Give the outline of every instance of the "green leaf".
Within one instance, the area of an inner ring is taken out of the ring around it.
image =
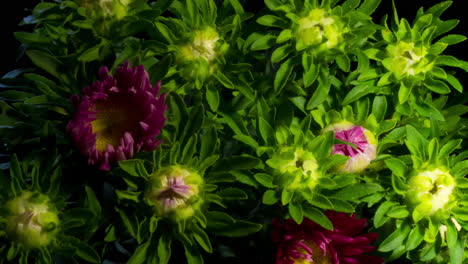
[[[244,143],[245,144],[256,150],[257,149],[260,147],[258,143],[250,136],[244,135],[234,135],[233,138]]]
[[[378,249],[379,251],[384,252],[388,252],[393,250],[402,245],[404,241],[407,237],[411,229],[409,225],[405,224],[403,224],[398,228],[383,241],[380,245]]]
[[[242,220],[237,220],[235,223],[228,226],[226,226],[222,229],[212,231],[214,232],[218,235],[230,237],[241,237],[249,235],[257,232],[262,229],[262,225],[260,224],[250,222]]]
[[[287,83],[292,72],[294,67],[293,59],[291,58],[281,64],[281,65],[276,73],[274,81],[274,89],[276,93],[279,93],[286,84]]]
[[[215,166],[216,171],[230,171],[234,170],[251,169],[255,167],[262,161],[257,158],[252,156],[245,155],[241,155],[243,156],[234,156],[222,159],[217,163],[216,168]]]
[[[326,229],[331,230],[333,230],[333,224],[323,212],[309,205],[304,205],[302,209],[303,209],[304,216],[308,218]]]
[[[147,256],[147,250],[151,243],[151,240],[148,240],[148,241],[138,247],[130,258],[127,263],[130,264],[144,264],[146,261],[148,257]]]
[[[462,264],[463,262],[465,251],[464,252],[464,247],[466,247],[466,240],[462,239],[458,239],[454,245],[447,248],[449,248],[450,260],[450,264]]]
[[[100,263],[100,257],[98,253],[90,246],[86,243],[76,238],[68,236],[66,236],[61,239],[65,242],[73,246],[76,250],[76,255],[82,259],[89,262],[94,263]]]
[[[406,207],[407,206],[401,205],[403,206],[397,206],[393,207],[387,212],[387,216],[394,218],[407,218],[405,217],[409,216],[409,212]]]
[[[395,205],[395,203],[390,201],[386,201],[382,203],[377,209],[374,216],[374,227],[377,228],[381,227],[384,223],[390,219],[386,216],[386,215],[389,210]]]
[[[268,49],[272,47],[276,42],[276,36],[270,35],[265,35],[258,38],[253,42],[251,46],[251,50],[255,51]]]
[[[335,58],[337,64],[340,69],[345,72],[349,72],[350,68],[350,64],[351,64],[350,58],[346,55],[340,55]]]
[[[103,45],[99,44],[86,50],[78,57],[78,61],[87,62],[93,61],[95,60],[99,60],[100,56],[100,50],[102,46]]]
[[[303,220],[303,216],[304,216],[301,204],[293,203],[289,203],[288,206],[289,213],[294,221],[298,224],[301,224]]]
[[[64,73],[62,71],[67,68],[64,64],[52,56],[43,52],[36,50],[25,51],[27,55],[36,66],[44,70],[52,75],[58,79],[60,79],[69,84],[70,80],[68,76]]]
[[[260,116],[258,120],[259,130],[261,135],[263,139],[267,145],[272,146],[275,144],[275,136],[274,131],[270,124],[265,120],[261,117]]]
[[[382,0],[365,0],[357,10],[365,14],[370,15],[374,12],[379,5],[381,1]]]
[[[324,80],[319,79],[319,84],[316,90],[315,91],[307,104],[306,108],[307,110],[311,110],[317,107],[321,104],[327,99],[330,89],[331,85],[330,80],[327,78]]]
[[[347,202],[340,199],[332,198],[328,198],[328,200],[332,203],[333,207],[333,211],[334,210],[338,212],[352,213],[356,211],[355,210],[354,206]]]
[[[279,47],[273,51],[271,58],[271,62],[274,63],[280,62],[282,60],[288,56],[293,50],[292,46],[290,45],[284,45]]]
[[[384,120],[387,109],[387,101],[385,96],[376,96],[374,99],[372,107],[372,112],[374,115],[377,121],[377,122],[381,122]]]
[[[360,184],[355,184],[347,186],[342,189],[339,190],[330,196],[331,197],[350,201],[358,199],[362,197],[370,195],[380,191],[381,191],[385,190],[379,184],[375,183],[361,183],[363,184],[358,183]]]
[[[420,245],[423,240],[424,234],[424,228],[420,225],[415,225],[417,226],[413,227],[408,236],[408,238],[405,246],[407,251],[410,251],[416,248]]]
[[[424,81],[424,86],[430,90],[437,93],[442,94],[446,94],[450,93],[450,88],[445,83],[441,81],[428,78],[427,78],[425,82]]]
[[[116,209],[116,210],[119,214],[124,225],[132,237],[136,238],[138,233],[138,222],[135,215],[132,214],[133,217],[130,219],[124,211],[125,210]]]
[[[128,160],[120,161],[119,163],[119,167],[130,175],[133,176],[138,177],[140,176],[144,177],[148,177],[149,175],[145,167],[144,166],[144,160],[136,159],[131,159],[133,160]]]
[[[256,180],[262,185],[268,188],[273,188],[277,186],[273,184],[273,176],[269,174],[263,173],[258,173],[254,175],[255,180]]]
[[[101,214],[101,207],[96,197],[94,192],[90,187],[86,186],[85,185],[86,196],[85,205],[84,203],[85,208],[89,209],[95,216],[100,216]]]
[[[446,36],[445,36],[440,39],[439,42],[443,42],[448,44],[451,45],[459,43],[464,41],[468,38],[462,35],[455,34],[451,34]]]
[[[282,205],[286,205],[287,204],[291,201],[294,194],[294,191],[292,191],[287,189],[283,189],[281,195],[281,201]]]
[[[149,77],[150,75],[151,80],[162,80],[167,74],[170,68],[171,68],[172,60],[171,56],[166,56],[159,61],[151,66],[148,71]]]
[[[454,139],[456,140],[451,140],[449,141],[443,146],[441,148],[438,155],[438,159],[441,160],[445,158],[460,146],[462,142],[462,139]]]
[[[220,71],[218,71],[214,76],[221,84],[227,88],[232,89],[236,88],[235,87],[235,85]]]
[[[262,201],[263,203],[268,205],[272,205],[278,202],[279,200],[278,195],[277,197],[277,192],[273,190],[268,190],[263,194]]]
[[[142,192],[135,192],[123,190],[115,190],[117,197],[120,200],[130,200],[136,202],[134,203],[139,203],[140,201],[139,197],[141,193]]]
[[[373,93],[375,89],[374,90],[373,82],[371,81],[367,81],[355,87],[350,91],[348,93],[343,100],[342,105],[344,106],[349,104],[359,99],[368,94]]]
[[[189,244],[184,243],[185,255],[187,259],[187,264],[202,264],[204,263],[203,258],[199,251],[198,251],[197,247],[188,245]]]
[[[192,230],[194,231],[193,236],[198,243],[206,252],[211,253],[212,253],[213,249],[210,241],[208,236],[205,231],[195,224],[196,225],[192,225]]]
[[[243,190],[236,188],[226,188],[216,193],[224,199],[233,200],[244,200],[248,198],[248,196]]]
[[[172,239],[170,234],[166,232],[164,232],[161,236],[158,241],[157,250],[159,262],[159,264],[168,264],[171,256],[171,247]]]
[[[399,104],[404,104],[407,100],[409,96],[411,93],[412,87],[408,87],[403,83],[405,82],[401,82],[400,87],[398,91],[398,96]]]
[[[287,28],[288,26],[288,22],[285,20],[279,17],[272,15],[265,15],[260,17],[256,20],[258,24],[262,25],[267,26],[282,28]]]
[[[292,38],[292,30],[290,29],[286,29],[282,30],[276,40],[276,44],[277,43],[279,44],[289,40]]]
[[[401,177],[405,177],[406,171],[407,171],[407,167],[404,162],[399,159],[395,158],[389,158],[391,159],[387,159],[384,161],[386,166],[391,170],[392,170],[393,174],[394,174]]]
[[[455,89],[461,93],[463,92],[463,86],[458,79],[454,77],[455,76],[448,74],[450,75],[447,75],[446,81]]]

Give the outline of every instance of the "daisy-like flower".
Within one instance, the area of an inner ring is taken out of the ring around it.
[[[349,143],[351,144],[334,144],[332,154],[337,154],[349,157],[349,159],[345,165],[339,168],[344,172],[356,173],[361,172],[367,168],[371,162],[371,161],[375,159],[377,154],[377,141],[373,133],[361,126],[355,125],[349,122],[342,122],[340,123],[332,124],[325,129],[324,132],[333,131],[335,134],[335,138]]]
[[[54,238],[58,230],[57,227],[59,223],[58,214],[57,210],[50,205],[50,202],[48,197],[42,194],[26,191],[17,197],[9,201],[4,205],[7,213],[6,217],[6,225],[5,232],[8,238],[11,240],[21,244],[27,249],[37,248],[49,245]]]
[[[309,219],[305,218],[303,222],[299,225],[295,223],[292,219],[288,219],[283,223],[274,218],[273,223],[273,242],[278,244],[276,256],[276,264],[304,264],[308,263],[321,264],[355,264],[359,263],[372,264],[383,263],[383,259],[379,257],[363,254],[377,249],[373,246],[368,245],[376,240],[378,236],[376,233],[369,233],[361,234],[362,230],[366,227],[367,223],[366,219],[356,219],[355,215],[348,216],[347,214],[330,211],[325,213],[332,223],[334,227],[333,231],[327,230]]]
[[[152,87],[147,73],[142,65],[131,68],[128,62],[117,69],[114,76],[110,75],[107,67],[101,67],[99,74],[101,80],[97,80],[89,87],[83,88],[83,96],[74,95],[71,100],[76,110],[73,119],[68,123],[67,131],[73,139],[80,152],[87,157],[90,165],[99,165],[100,170],[109,170],[113,162],[132,158],[136,152],[142,150],[149,151],[154,150],[162,141],[156,139],[165,123],[164,113],[166,108],[165,99],[165,94],[158,95],[161,83],[159,81]]]
[[[159,216],[170,216],[176,220],[189,218],[199,209],[202,202],[199,196],[200,188],[203,183],[202,177],[197,173],[188,169],[177,166],[173,166],[159,170],[149,177],[148,186],[146,193],[147,203],[154,206],[155,214]]]

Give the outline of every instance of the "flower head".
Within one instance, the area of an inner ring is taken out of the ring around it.
[[[347,32],[344,27],[344,23],[340,21],[340,17],[329,15],[325,9],[319,8],[311,10],[308,15],[299,19],[296,23],[297,23],[295,31],[297,40],[296,49],[299,50],[309,47],[315,47],[318,52],[326,51],[330,49],[337,48],[343,43],[343,33]]]
[[[383,66],[388,70],[393,73],[398,80],[408,76],[415,76],[421,74],[421,75],[431,70],[433,66],[433,62],[431,62],[425,57],[428,53],[427,48],[421,45],[417,45],[413,42],[400,41],[394,44],[390,44],[386,47],[388,58],[383,61]]]
[[[327,230],[309,219],[305,218],[303,222],[299,225],[295,223],[292,219],[288,219],[283,223],[275,219],[273,221],[273,242],[279,245],[276,256],[276,264],[303,264],[307,263],[324,264],[340,264],[363,263],[370,264],[383,263],[383,259],[379,257],[363,254],[375,250],[375,247],[368,245],[377,239],[378,235],[375,233],[360,234],[367,224],[366,219],[356,219],[355,215],[348,216],[347,214],[330,211],[325,212],[332,223],[334,227],[333,231]]]
[[[148,203],[154,206],[155,214],[159,216],[169,216],[177,220],[189,218],[199,209],[202,202],[199,196],[201,185],[203,184],[203,180],[199,174],[188,169],[177,166],[172,166],[161,170],[160,170],[151,175],[148,185],[146,196]]]
[[[372,133],[368,130],[360,126],[355,125],[349,122],[341,122],[329,126],[323,131],[334,131],[336,139],[351,143],[349,144],[334,144],[332,154],[337,154],[346,156],[350,158],[346,164],[340,168],[341,171],[354,173],[362,171],[368,167],[371,161],[375,159],[377,150],[376,147],[377,141]]]
[[[289,189],[308,188],[313,189],[316,185],[319,177],[318,164],[316,159],[312,152],[300,148],[292,147],[282,147],[266,162],[269,166],[275,169],[280,174],[289,181],[285,182]]]
[[[26,191],[20,195],[13,199],[7,202],[5,206],[7,214],[6,235],[11,240],[19,243],[28,248],[37,248],[49,245],[54,238],[58,230],[57,226],[59,223],[58,214],[55,208],[51,206],[49,198],[43,194]]]
[[[148,74],[142,66],[130,68],[128,61],[122,66],[118,68],[114,76],[110,75],[107,67],[101,67],[99,73],[101,80],[96,81],[89,87],[84,87],[82,98],[74,94],[72,101],[76,109],[73,119],[68,123],[67,130],[75,142],[77,147],[88,159],[88,164],[97,164],[101,170],[109,170],[113,162],[132,158],[136,152],[141,150],[150,151],[155,149],[162,141],[155,138],[159,135],[165,121],[164,112],[166,108],[165,101],[165,93],[158,97],[160,82],[151,87]]]
[[[215,60],[219,57],[223,56],[225,52],[228,48],[228,44],[223,42],[217,31],[211,27],[206,27],[200,30],[195,30],[192,34],[189,42],[178,46],[177,49],[178,50],[177,57],[182,70],[184,78],[189,79],[204,79],[211,75],[217,68],[217,63]]]
[[[409,189],[406,196],[407,199],[411,205],[415,206],[416,215],[423,216],[431,216],[435,214],[440,214],[449,210],[456,205],[454,193],[455,185],[455,180],[451,174],[446,170],[442,168],[435,168],[422,171],[411,177],[408,182]]]

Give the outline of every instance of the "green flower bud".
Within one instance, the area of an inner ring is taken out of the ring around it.
[[[56,235],[57,234],[59,222],[58,213],[55,208],[51,205],[48,197],[42,194],[26,191],[19,196],[7,202],[5,206],[7,214],[6,220],[7,218],[6,234],[9,239],[21,244],[26,248],[37,248],[49,245]]]
[[[310,11],[306,17],[303,17],[297,20],[295,30],[297,41],[296,49],[299,50],[310,47],[315,47],[319,53],[335,48],[341,48],[343,41],[343,34],[346,30],[339,17],[335,16],[330,16],[325,9],[316,8]]]
[[[455,198],[453,194],[455,186],[455,180],[445,168],[435,168],[422,171],[411,177],[408,182],[409,189],[407,193],[406,198],[410,205],[414,206],[414,211],[413,216],[417,214],[418,218],[428,216],[433,216],[437,218],[448,218],[448,211],[456,205]]]
[[[147,203],[154,207],[155,215],[160,216],[166,216],[177,221],[189,218],[201,207],[202,201],[200,194],[203,181],[202,177],[196,172],[176,165],[170,167],[164,168],[152,174],[149,179],[146,194],[146,199]]]
[[[399,80],[405,77],[411,76],[415,76],[429,71],[433,68],[433,63],[429,61],[426,57],[428,53],[427,49],[421,45],[417,45],[412,42],[399,41],[398,43],[394,44],[389,44],[386,49],[389,57],[382,62],[385,68],[393,73],[395,77]]]
[[[283,176],[281,184],[286,186],[289,189],[309,188],[312,189],[317,185],[317,181],[319,177],[318,164],[316,159],[312,152],[306,151],[301,148],[287,147],[281,149],[271,157],[273,158],[266,161],[269,166],[276,169],[277,173]]]
[[[183,75],[191,79],[199,78],[204,79],[213,73],[217,69],[215,59],[224,54],[228,48],[228,44],[220,42],[220,37],[216,30],[207,26],[206,28],[194,32],[189,42],[179,46],[177,50],[177,54],[178,60],[182,67],[183,71]]]

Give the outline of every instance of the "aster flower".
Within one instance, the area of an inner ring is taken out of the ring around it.
[[[46,195],[39,193],[34,193],[29,191],[25,191],[18,196],[8,201],[5,205],[7,213],[6,217],[7,224],[5,229],[7,237],[11,240],[21,244],[28,249],[41,247],[49,245],[54,240],[58,230],[57,228],[59,223],[58,212],[51,204],[50,200]]]
[[[162,169],[152,174],[149,179],[146,194],[147,201],[149,204],[154,206],[155,214],[158,216],[169,216],[177,220],[189,218],[199,209],[202,202],[198,194],[203,183],[203,180],[199,174],[191,170],[176,165]]]
[[[439,147],[439,140],[435,138],[428,140],[414,127],[406,125],[406,146],[409,150],[411,159],[394,157],[384,160],[386,167],[391,170],[391,186],[393,191],[377,209],[373,224],[377,228],[387,225],[385,229],[392,231],[379,246],[379,252],[391,252],[391,260],[395,259],[408,252],[407,257],[416,262],[424,262],[463,263],[463,246],[465,242],[466,230],[468,230],[466,206],[467,194],[466,190],[468,186],[466,176],[468,164],[465,160],[467,155],[449,155],[461,145],[461,140],[449,140]],[[448,254],[429,254],[430,248],[436,248],[436,252],[442,252],[447,251]],[[397,236],[401,243],[396,244],[392,242]]]
[[[353,144],[354,145],[346,144],[334,144],[332,154],[337,154],[346,156],[350,158],[345,165],[340,168],[340,171],[354,173],[361,172],[368,167],[371,161],[375,159],[377,150],[376,145],[377,141],[372,133],[363,127],[345,121],[340,123],[329,125],[323,132],[333,131],[336,139]]]
[[[67,130],[81,153],[87,157],[90,165],[99,165],[100,170],[109,170],[113,162],[132,158],[136,152],[143,150],[148,151],[154,150],[162,141],[155,138],[159,135],[165,121],[164,112],[166,108],[165,101],[165,94],[158,96],[161,83],[157,82],[152,88],[148,74],[142,65],[131,68],[127,62],[117,69],[114,76],[110,75],[106,66],[100,68],[99,75],[101,80],[95,81],[92,86],[83,88],[83,96],[73,95],[72,100],[76,110],[72,120],[68,123]]]
[[[288,219],[283,223],[276,219],[273,220],[273,242],[278,245],[276,256],[276,264],[303,264],[307,263],[324,264],[352,264],[361,263],[370,264],[383,263],[383,259],[379,257],[364,254],[377,249],[373,246],[368,245],[376,240],[378,236],[376,233],[369,233],[361,234],[362,230],[366,227],[367,223],[366,219],[357,219],[354,214],[350,216],[344,213],[340,213],[332,211],[327,211],[326,215],[333,224],[333,231],[327,230],[322,227],[311,220],[307,218],[299,225],[290,219]]]

